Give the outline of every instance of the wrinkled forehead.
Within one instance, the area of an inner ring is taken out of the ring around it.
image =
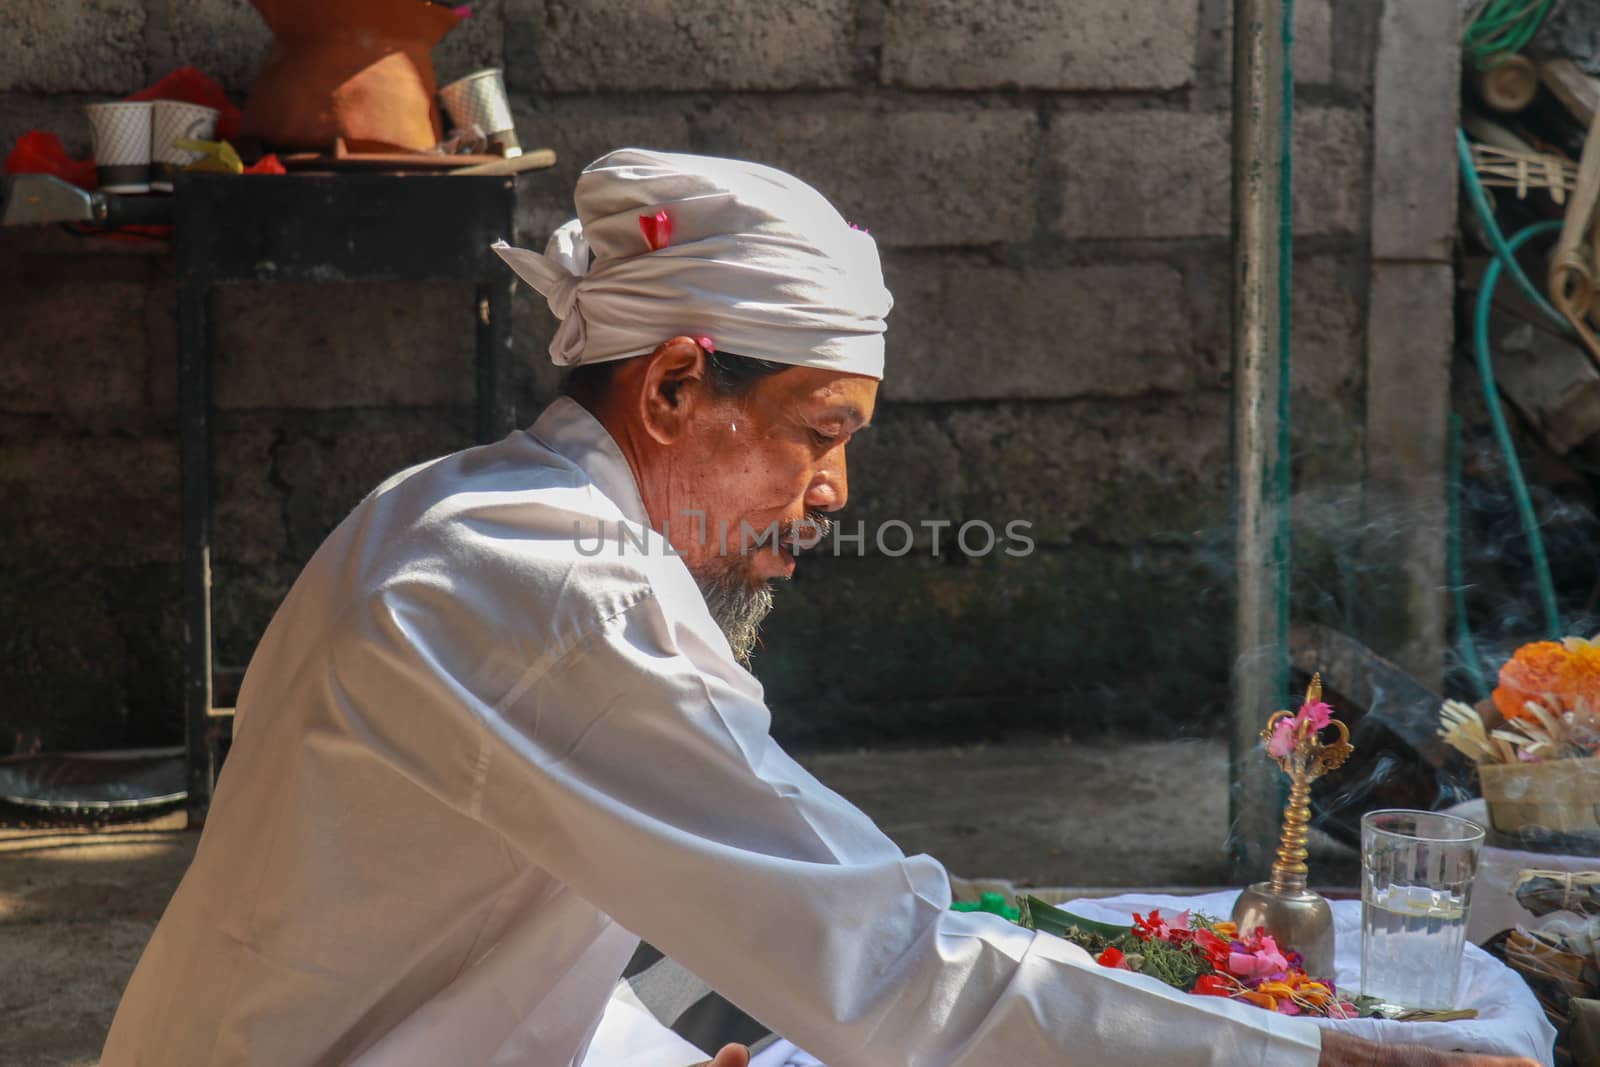
[[[800,417],[808,421],[824,420],[851,432],[868,424],[875,414],[879,380],[869,376],[807,366],[792,366],[759,381],[751,394],[772,414]]]

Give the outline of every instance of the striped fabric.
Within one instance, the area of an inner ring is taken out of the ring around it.
[[[636,997],[655,1018],[691,1044],[712,1053],[731,1042],[749,1045],[753,1056],[777,1040],[768,1029],[718,994],[694,974],[646,943],[642,943],[622,975]]]

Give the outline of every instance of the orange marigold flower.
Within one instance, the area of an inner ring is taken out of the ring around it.
[[[1561,710],[1573,710],[1581,698],[1591,710],[1600,711],[1600,645],[1581,640],[1570,640],[1565,643],[1567,657],[1558,669],[1555,690],[1561,697],[1564,703]]]
[[[1540,701],[1546,693],[1560,692],[1560,675],[1571,654],[1559,642],[1541,641],[1523,645],[1501,669],[1497,688],[1493,692],[1493,702],[1502,715],[1509,719],[1528,717],[1523,704],[1529,701]]]
[[[1271,995],[1257,991],[1245,989],[1234,994],[1234,998],[1245,1001],[1270,1011],[1275,1011],[1277,1007],[1277,1000]]]

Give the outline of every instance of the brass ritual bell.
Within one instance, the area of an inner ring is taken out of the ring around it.
[[[1292,781],[1283,821],[1280,843],[1269,881],[1256,883],[1241,892],[1231,915],[1241,934],[1262,926],[1285,951],[1292,949],[1301,952],[1305,972],[1316,979],[1334,975],[1334,938],[1331,909],[1326,899],[1307,888],[1307,837],[1311,781],[1340,767],[1353,751],[1347,726],[1330,716],[1318,723],[1317,709],[1327,712],[1322,700],[1320,675],[1313,676],[1300,713],[1279,710],[1270,717],[1261,735],[1270,755]],[[1318,736],[1328,725],[1338,730],[1338,740],[1325,743]]]

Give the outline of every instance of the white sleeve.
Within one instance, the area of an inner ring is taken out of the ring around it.
[[[644,595],[492,701],[475,704],[484,731],[468,810],[624,926],[687,966],[742,1009],[834,1067],[1025,1065],[1312,1067],[1321,1045],[1316,1026],[1217,998],[1187,996],[1143,976],[1101,968],[1079,949],[988,915],[950,912],[948,875],[929,856],[906,857],[865,815],[810,776],[773,743],[759,685],[695,629],[673,622],[654,595]],[[471,684],[456,691],[472,703]]]

